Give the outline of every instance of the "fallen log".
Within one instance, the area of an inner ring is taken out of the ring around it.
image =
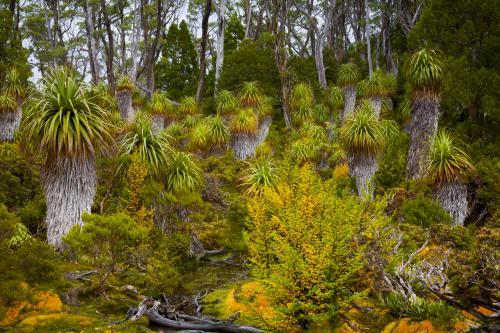
[[[206,318],[177,314],[179,315],[174,314],[171,319],[164,316],[159,313],[158,308],[160,306],[160,302],[145,298],[139,305],[134,314],[130,318],[131,321],[137,320],[144,314],[149,320],[153,324],[164,327],[177,330],[186,330],[208,332],[248,333],[261,333],[262,330],[249,326],[242,326],[233,324],[233,323],[221,321],[216,321]]]

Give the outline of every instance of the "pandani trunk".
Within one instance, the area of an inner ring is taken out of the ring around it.
[[[343,121],[354,111],[356,100],[356,87],[353,85],[349,85],[344,87],[343,86],[344,98],[344,108],[342,116],[342,121]]]
[[[90,213],[96,190],[96,174],[95,157],[89,157],[71,158],[69,157],[60,157],[55,160],[46,162],[42,170],[42,181],[46,200],[47,210],[46,220],[47,226],[47,236],[48,242],[59,249],[63,248],[62,237],[68,233],[73,226],[78,225],[82,225],[82,215],[85,211]]]
[[[465,184],[458,182],[447,182],[439,186],[435,193],[435,198],[441,205],[444,210],[447,211],[452,219],[452,224],[455,226],[459,225],[463,226],[465,220],[469,213],[469,210],[467,198],[467,187]]]
[[[120,90],[116,92],[116,96],[118,104],[118,108],[122,119],[123,120],[127,122],[132,122],[134,119],[135,114],[134,109],[132,103],[132,92],[129,90]]]
[[[22,115],[22,109],[20,106],[13,112],[0,112],[0,141],[12,141],[14,138],[14,133],[19,127],[21,121]]]

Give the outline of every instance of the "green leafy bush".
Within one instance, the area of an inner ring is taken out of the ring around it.
[[[451,224],[451,218],[441,207],[438,203],[431,199],[422,195],[418,195],[415,199],[405,201],[399,211],[399,219],[406,223],[417,225],[424,227],[430,227],[430,226],[438,223]]]

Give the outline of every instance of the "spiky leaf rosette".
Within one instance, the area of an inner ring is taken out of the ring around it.
[[[321,126],[317,125],[313,123],[308,122],[303,124],[303,125],[299,130],[299,134],[301,138],[310,139],[315,141],[319,143],[323,143],[327,141],[327,134],[325,129]]]
[[[3,94],[1,95],[0,96],[0,113],[7,112],[14,112],[17,107],[16,99],[9,94]]]
[[[343,145],[348,151],[360,153],[374,154],[380,152],[386,142],[381,122],[376,117],[370,104],[368,103],[363,103],[346,119],[340,131],[340,138]]]
[[[108,112],[112,112],[117,110],[117,106],[115,98],[111,95],[107,85],[102,81],[97,84],[92,85],[89,91],[89,96],[93,99],[94,103],[98,105],[106,111]]]
[[[372,77],[366,80],[362,81],[364,83],[360,85],[361,94],[366,97],[384,97],[389,96],[395,93],[397,86],[397,82],[395,77],[391,74],[386,73],[380,70],[379,70],[374,73]]]
[[[211,144],[216,145],[222,145],[228,142],[230,133],[221,116],[217,115],[217,116],[208,118],[208,122],[210,135],[210,140]]]
[[[294,141],[291,146],[290,153],[292,158],[299,163],[309,162],[314,161],[318,159],[321,147],[316,141],[308,138],[305,138]]]
[[[401,104],[400,104],[399,108],[401,115],[405,121],[409,120],[411,116],[411,105],[409,99],[405,98]]]
[[[186,96],[182,98],[178,107],[179,112],[182,116],[191,115],[195,115],[200,113],[200,107],[194,96]]]
[[[189,130],[195,127],[202,119],[199,115],[187,115],[183,120],[181,124],[182,127]]]
[[[24,86],[21,81],[21,77],[19,71],[14,67],[7,72],[7,74],[5,80],[5,92],[15,98],[21,98],[25,97],[26,90]]]
[[[50,159],[56,159],[60,157],[92,157],[99,151],[103,151],[111,140],[110,130],[112,126],[109,122],[108,114],[100,107],[88,99],[88,94],[85,87],[65,69],[56,69],[43,80],[43,90],[41,94],[34,97],[26,111],[26,116],[23,120],[22,126],[26,133],[26,137],[33,145],[38,147]]]
[[[257,133],[258,129],[258,118],[255,113],[251,108],[246,108],[239,111],[231,118],[230,125],[230,131],[233,133],[238,133],[253,134]]]
[[[202,177],[202,173],[200,168],[191,154],[179,151],[174,151],[169,158],[168,165],[165,171],[165,187],[167,191],[174,193],[184,192],[193,190],[200,184]]]
[[[151,118],[146,113],[139,113],[136,118],[134,123],[131,124],[125,134],[120,141],[120,150],[123,155],[137,154],[140,160],[147,168],[149,174],[157,179],[161,179],[162,172],[166,168],[169,156],[173,152],[170,143],[171,138],[165,131],[155,134],[152,128]]]
[[[129,76],[127,75],[122,75],[118,81],[116,88],[119,91],[127,90],[131,91],[134,90],[135,86],[133,82]]]
[[[274,101],[272,97],[265,96],[264,98],[263,96],[262,102],[258,105],[257,110],[258,115],[263,118],[264,117],[272,115],[274,111]]]
[[[159,92],[155,92],[152,97],[149,107],[150,114],[162,115],[168,119],[174,119],[176,114],[175,109],[172,103],[165,94]]]
[[[314,97],[312,89],[310,85],[303,83],[299,83],[293,87],[290,98],[290,104],[294,110],[303,107],[312,107],[314,103]]]
[[[180,138],[184,133],[184,129],[182,125],[178,123],[174,122],[167,126],[164,131],[170,136],[174,138]]]
[[[438,93],[440,88],[443,75],[442,64],[440,60],[438,59],[436,51],[427,49],[422,49],[411,56],[406,71],[408,79],[414,91],[422,91],[433,94]]]
[[[344,64],[340,66],[338,73],[338,79],[337,81],[338,85],[342,87],[355,85],[360,79],[361,78],[361,74],[357,66],[353,63],[347,63],[349,64]]]
[[[263,100],[264,96],[260,88],[259,84],[255,81],[250,81],[252,82],[247,82],[243,83],[239,93],[239,99],[242,105],[248,107],[258,107]]]
[[[299,123],[302,122],[312,121],[313,120],[315,115],[313,107],[305,106],[301,106],[297,108],[292,109],[294,110],[293,111],[292,115],[295,121]]]
[[[467,153],[460,148],[451,134],[445,130],[441,130],[436,136],[431,148],[429,156],[427,171],[428,176],[437,184],[456,182],[460,183],[465,181],[466,177],[471,174],[475,170]]]
[[[330,118],[331,113],[329,109],[323,104],[316,104],[313,108],[313,112],[315,120],[321,123],[328,121]]]
[[[252,196],[259,195],[267,189],[271,189],[275,187],[278,181],[277,170],[275,164],[272,160],[266,159],[257,160],[255,163],[248,163],[248,167],[245,172],[243,177],[241,179],[243,186],[247,187],[246,193]]]
[[[389,142],[397,139],[400,134],[399,126],[398,125],[394,120],[385,119],[380,121],[381,125],[381,129],[386,142]]]
[[[329,107],[333,110],[336,110],[342,108],[344,104],[344,94],[341,88],[340,88],[336,86],[330,86],[327,91],[326,95],[326,99]]]
[[[144,107],[147,103],[146,97],[138,90],[136,89],[135,88],[132,92],[132,106],[137,109],[140,109]]]
[[[221,90],[218,94],[216,100],[216,109],[219,114],[228,114],[234,112],[238,107],[238,101],[232,92],[227,90]]]
[[[197,149],[204,150],[208,149],[211,143],[211,137],[210,128],[207,120],[204,119],[198,123],[192,130],[190,134],[190,141],[193,148]]]

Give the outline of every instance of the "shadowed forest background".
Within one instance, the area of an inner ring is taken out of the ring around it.
[[[0,313],[0,330],[8,332],[409,332],[497,332],[499,328],[499,220],[500,2],[494,0],[177,0],[0,0]]]

